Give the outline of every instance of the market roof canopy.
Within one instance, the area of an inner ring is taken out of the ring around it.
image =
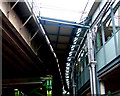
[[[77,29],[78,28],[85,28],[81,31],[88,29],[88,26],[86,25],[81,24],[81,22],[85,20],[86,18],[89,19],[88,14],[95,0],[83,0],[85,1],[77,0],[28,0],[30,5],[33,10],[33,11],[37,18],[43,26],[45,31],[45,33],[49,39],[50,43],[51,44],[58,59],[60,66],[59,65],[61,73],[64,81],[65,79],[65,73],[67,58],[69,54],[70,48],[73,43],[73,41],[76,35]],[[81,32],[80,37],[78,40],[78,42],[81,42],[82,39],[84,35],[85,34]],[[77,46],[75,49],[76,49],[79,47]]]

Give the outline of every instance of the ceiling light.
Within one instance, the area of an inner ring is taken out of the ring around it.
[[[69,56],[72,56],[72,52],[69,52]]]
[[[14,91],[18,91],[18,89],[14,89]]]
[[[70,74],[66,73],[64,74],[67,76]]]
[[[54,51],[54,55],[56,59],[56,55]]]
[[[50,48],[52,52],[54,51],[50,43]]]
[[[69,93],[68,91],[67,95],[71,94]]]
[[[66,78],[69,78],[69,76],[66,76]]]
[[[72,58],[68,57],[67,61],[71,61],[71,59]]]
[[[58,63],[58,59],[56,58],[57,63]],[[58,65],[59,67],[59,64]]]
[[[69,70],[69,67],[66,67],[66,70]]]
[[[75,47],[75,45],[73,45],[72,44],[71,49]]]
[[[77,41],[79,39],[76,37],[75,36],[74,41]]]
[[[67,71],[66,69],[66,73],[69,73],[68,69]]]
[[[67,66],[70,66],[70,63],[66,63]]]
[[[66,79],[66,82],[69,82],[69,79]]]

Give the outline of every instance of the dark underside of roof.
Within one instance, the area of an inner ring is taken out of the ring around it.
[[[57,56],[59,62],[62,75],[64,81],[65,79],[65,71],[66,65],[68,54],[70,50],[70,46],[71,46],[73,42],[72,43],[73,37],[75,37],[75,32],[76,34],[77,27],[70,25],[65,25],[67,24],[56,22],[58,23],[54,22],[55,21],[57,20],[53,19],[52,19],[53,21],[46,21],[51,19],[48,18],[46,20],[42,20],[41,18],[41,22],[49,39],[51,44],[52,45],[55,52]]]

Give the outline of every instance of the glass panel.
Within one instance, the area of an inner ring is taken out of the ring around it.
[[[105,59],[104,55],[103,46],[98,52],[96,55],[96,59],[97,61],[96,68],[98,72],[105,64],[105,63],[104,59],[105,61],[104,57]]]
[[[111,61],[116,57],[115,48],[114,38],[113,37],[109,40],[110,41],[105,44],[105,49],[106,51],[105,50],[106,54],[106,64],[107,64]],[[112,54],[109,53],[113,52],[112,53]]]
[[[111,15],[111,10],[109,9],[105,15],[102,20],[103,24],[105,37],[105,41],[109,40],[113,34],[113,29]]]
[[[114,35],[116,35],[117,47],[117,51],[118,53],[116,54],[120,55],[120,30]]]
[[[83,1],[79,0],[73,1],[75,0],[58,0],[60,1],[52,0],[27,0],[30,2],[30,6],[32,6],[31,2],[33,1],[34,3],[34,8],[33,10],[36,16],[39,16],[39,12],[41,17],[43,17],[52,18],[62,20],[75,22],[79,23],[84,20],[85,20],[95,0],[85,0]],[[80,5],[81,3],[81,7]]]
[[[117,31],[120,30],[120,6],[115,13],[114,17],[115,23],[115,24]]]
[[[90,68],[86,67],[86,83],[88,81],[90,77],[89,76],[89,69]]]
[[[105,41],[109,40],[113,34],[113,28],[112,24],[112,20],[111,17],[108,21],[104,22],[103,26],[104,26],[105,39]]]
[[[102,40],[101,27],[101,25],[98,29],[98,30],[96,38],[96,51],[100,49],[103,44],[102,41]]]

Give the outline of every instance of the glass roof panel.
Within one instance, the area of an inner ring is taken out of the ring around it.
[[[85,18],[86,18],[95,0],[33,0],[33,8],[35,10],[33,10],[36,16],[37,14],[37,16],[40,15],[41,17],[45,17],[55,19],[69,21],[76,22],[78,23]],[[32,3],[32,0],[28,0],[31,2]],[[32,5],[31,3],[30,5],[32,6]]]

